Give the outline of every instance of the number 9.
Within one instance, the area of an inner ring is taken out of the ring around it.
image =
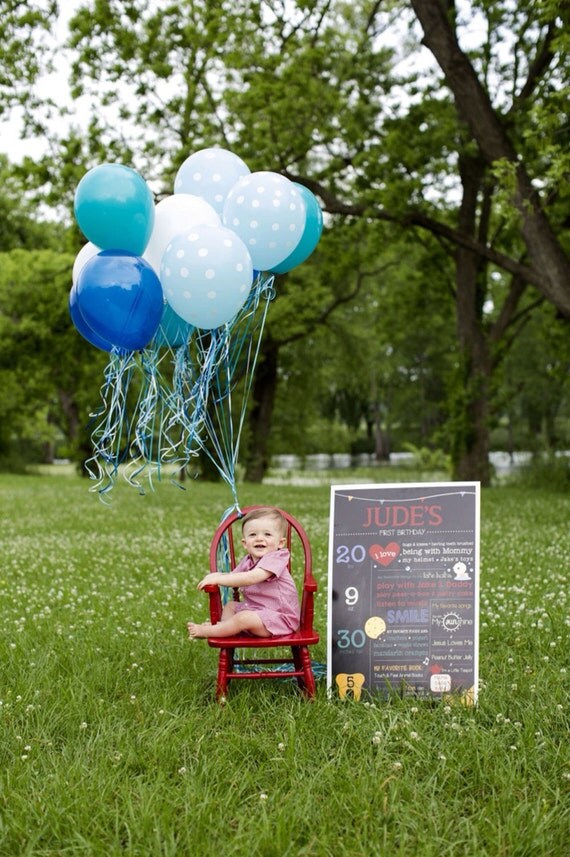
[[[345,593],[345,601],[348,606],[353,606],[357,603],[359,598],[359,594],[357,588],[352,586],[346,588]]]

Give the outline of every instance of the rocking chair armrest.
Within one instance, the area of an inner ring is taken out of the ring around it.
[[[220,621],[222,612],[222,606],[220,590],[219,586],[215,584],[207,584],[202,590],[207,593],[209,597],[209,602],[210,620],[213,625]]]

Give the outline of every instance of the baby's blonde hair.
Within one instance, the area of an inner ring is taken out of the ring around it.
[[[242,518],[242,530],[248,522],[264,517],[269,517],[278,522],[282,537],[285,538],[287,533],[287,522],[283,515],[274,507],[260,507],[249,512]]]

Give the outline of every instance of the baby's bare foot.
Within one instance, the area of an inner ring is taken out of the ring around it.
[[[198,623],[188,622],[187,624],[188,634],[191,639],[200,638],[204,638],[212,634],[212,627],[210,623]]]

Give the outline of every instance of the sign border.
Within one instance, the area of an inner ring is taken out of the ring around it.
[[[480,609],[480,535],[481,513],[481,485],[480,481],[458,480],[442,482],[401,482],[379,483],[341,483],[330,486],[329,538],[328,549],[327,602],[327,692],[330,698],[333,690],[332,659],[333,635],[332,631],[334,534],[334,521],[335,495],[337,491],[364,490],[376,490],[417,487],[422,489],[441,488],[455,488],[459,485],[475,489],[475,574],[474,597],[474,632],[473,695],[472,702],[476,705],[479,688],[479,639]]]

